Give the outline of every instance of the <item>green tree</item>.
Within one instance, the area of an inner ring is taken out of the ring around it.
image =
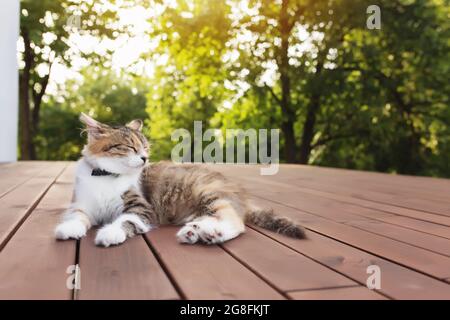
[[[153,39],[158,39],[159,43],[158,47],[146,57],[156,62],[155,75],[149,83],[148,105],[147,110],[149,117],[147,123],[150,129],[150,138],[159,145],[153,151],[154,159],[169,158],[173,143],[170,139],[172,131],[179,128],[184,128],[193,132],[193,122],[197,120],[202,121],[205,128],[210,126],[209,121],[226,98],[227,91],[222,84],[227,75],[221,59],[226,49],[225,44],[228,38],[229,21],[226,16],[229,9],[223,0],[215,1],[213,7],[210,1],[195,1],[194,6],[189,6],[187,1],[179,1],[176,9],[168,6],[158,20],[154,21],[154,30],[148,35]]]
[[[42,100],[46,92],[52,70],[52,65],[57,62],[69,67],[72,65],[74,55],[80,55],[92,61],[106,59],[108,54],[102,56],[91,53],[81,52],[71,44],[71,34],[76,33],[83,35],[90,35],[100,38],[116,38],[118,30],[111,28],[116,18],[116,12],[112,11],[105,6],[97,4],[92,0],[85,1],[69,0],[21,0],[21,17],[20,32],[23,48],[21,55],[20,84],[20,155],[22,159],[36,159],[34,137],[39,130]]]
[[[349,33],[344,40],[346,52],[341,56],[353,71],[347,82],[357,81],[355,101],[362,105],[357,120],[369,117],[370,134],[364,139],[353,140],[352,143],[358,143],[361,153],[371,157],[366,168],[375,170],[414,174],[432,174],[438,155],[444,156],[444,150],[448,150],[448,127],[450,122],[448,104],[449,82],[449,25],[448,20],[449,8],[441,1],[382,1],[382,30],[360,30]],[[324,163],[336,165],[340,161],[331,153],[336,153],[336,148],[347,150],[356,147],[342,141],[325,152]],[[343,89],[348,92],[348,88]]]
[[[81,112],[89,114],[100,121],[114,125],[122,125],[133,119],[146,119],[146,114],[145,110],[146,106],[145,89],[140,81],[123,75],[117,75],[111,71],[102,70],[98,67],[90,67],[80,71],[84,81],[80,83],[74,79],[65,84],[66,90],[59,93],[57,97],[50,97],[49,101],[43,103],[42,114],[41,116],[43,120],[35,139],[38,158],[44,160],[57,160],[61,159],[74,160],[80,156],[81,147],[84,143],[85,138],[81,133],[82,127],[78,119]]]

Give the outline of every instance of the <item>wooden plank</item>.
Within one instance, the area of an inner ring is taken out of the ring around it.
[[[8,167],[9,166],[14,165],[18,162],[0,162],[0,168]]]
[[[303,209],[309,212],[314,212],[318,210],[321,212],[327,211],[327,217],[335,221],[344,222],[358,220],[368,220],[355,217],[357,216],[365,217],[371,220],[377,220],[418,231],[423,232],[450,239],[450,229],[445,225],[424,221],[428,217],[424,215],[423,220],[418,220],[414,217],[406,217],[391,213],[357,205],[351,203],[320,196],[309,193],[305,193],[296,186],[278,182],[273,180],[274,178],[238,175],[234,172],[229,170],[225,173],[232,175],[234,179],[239,181],[244,185],[249,185],[253,194],[256,191],[260,193],[269,194],[267,187],[271,185],[270,194],[277,197],[281,202]],[[450,221],[443,221],[449,217],[445,217],[434,215],[429,215],[436,217],[435,221],[446,222]],[[331,206],[334,210],[332,211],[328,210]]]
[[[274,234],[261,228],[257,230],[274,239],[277,243],[252,230],[245,235],[222,246],[181,245],[176,242],[174,235],[178,228],[162,228],[152,231],[147,235],[157,259],[153,255],[142,238],[135,238],[121,246],[106,249],[93,247],[92,236],[81,241],[80,254],[82,288],[79,294],[80,299],[152,298],[162,293],[156,290],[161,287],[165,297],[175,292],[158,264],[159,260],[184,297],[191,299],[197,298],[214,299],[283,299],[285,294],[294,299],[334,299],[337,291],[340,299],[353,299],[357,297],[367,299],[380,298],[379,294],[363,287],[367,278],[366,267],[371,264],[379,265],[382,271],[382,293],[390,297],[401,299],[450,299],[449,284],[444,282],[450,279],[448,259],[441,255],[449,252],[444,248],[448,240],[413,231],[401,232],[401,241],[415,242],[415,246],[426,246],[425,250],[394,240],[400,228],[392,225],[384,231],[384,223],[378,224],[368,217],[371,211],[362,210],[367,216],[357,214],[360,206],[339,205],[315,195],[309,198],[300,198],[309,204],[314,199],[321,202],[320,214],[303,212],[294,207],[303,208],[299,202],[294,202],[293,208],[258,198],[259,203],[266,203],[278,208],[278,212],[292,217],[316,232],[308,231],[309,240],[301,241]],[[66,289],[66,267],[75,262],[75,241],[49,243],[53,236],[53,229],[64,203],[64,188],[71,191],[73,175],[64,174],[54,185],[0,254],[0,298],[67,299],[71,298],[71,290]],[[295,186],[284,199],[278,193],[288,192],[282,188],[278,189],[269,183],[258,189],[258,185],[265,182],[257,181],[249,184],[260,198],[276,195],[271,200],[292,202],[288,199],[296,197]],[[379,219],[406,218],[373,209]],[[340,223],[331,221],[325,213],[326,209],[339,212],[334,217]],[[427,273],[444,281],[438,280],[419,272]],[[321,283],[319,275],[324,274],[326,279]],[[340,279],[345,279],[348,284],[340,284]],[[436,256],[447,259],[437,261]],[[437,249],[439,254],[428,251]],[[272,255],[260,254],[266,251]],[[26,194],[33,190],[30,186]]]
[[[439,197],[415,193],[408,193],[403,189],[402,195],[396,194],[392,190],[390,194],[386,194],[379,191],[367,190],[362,186],[363,182],[352,182],[349,186],[341,182],[336,184],[325,182],[320,183],[316,182],[311,182],[301,183],[301,187],[307,188],[311,190],[333,193],[351,198],[355,201],[371,202],[380,206],[395,206],[401,209],[407,209],[427,213],[431,215],[441,216],[449,218],[450,214],[448,207],[450,204],[448,201],[432,199],[443,197],[444,192],[443,190],[435,191],[435,194],[439,194]],[[387,176],[385,183],[387,186],[390,182]],[[407,189],[403,186],[399,186],[397,190],[401,190],[402,188]],[[423,186],[423,190],[426,190],[427,186]],[[295,183],[293,185],[299,185],[299,182]],[[403,211],[408,213],[408,210]]]
[[[323,234],[361,249],[415,269],[440,279],[449,277],[450,273],[450,258],[419,248],[381,236],[358,229],[352,227],[347,225],[335,222],[313,214],[307,213],[295,208],[285,206],[278,203],[261,198],[256,198],[261,205],[275,207],[278,214],[289,216],[308,228],[319,233]]]
[[[366,267],[371,264],[370,261],[376,261],[376,264],[383,266],[383,276],[388,276],[389,280],[384,282],[385,293],[396,298],[414,299],[440,298],[445,297],[450,298],[449,287],[440,281],[373,255],[329,238],[314,233],[317,237],[321,237],[321,246],[316,246],[317,241],[301,243],[283,236],[276,235],[277,239],[284,242],[289,241],[296,244],[298,251],[331,267],[364,284],[367,278]],[[266,189],[270,190],[272,195],[279,190],[280,186],[274,184],[278,183],[278,175],[274,176],[266,177],[263,184],[256,168],[246,167],[246,175],[235,166],[228,166],[222,171],[227,175],[231,175],[235,178],[240,177],[244,177],[247,179],[259,180],[258,184],[254,183],[251,185],[250,190],[254,190],[259,185]],[[320,224],[320,217],[318,222],[316,222],[314,216],[301,214],[301,219],[295,209],[295,213],[290,216],[297,217],[300,222],[307,225],[309,221],[316,225]],[[264,203],[269,206],[281,209],[278,210],[293,210],[271,202],[262,200],[258,197],[257,201]],[[297,193],[292,191],[292,198],[297,198]],[[354,220],[354,223],[364,223],[360,220]],[[291,190],[297,190],[295,186],[290,186]],[[272,235],[274,234],[265,230],[261,231]],[[303,208],[303,202],[297,206]],[[327,239],[327,243],[323,244],[323,239]],[[378,252],[382,255],[384,251],[380,250]],[[322,229],[315,229],[319,231],[325,231]],[[333,236],[332,231],[328,235]],[[321,201],[316,198],[315,201]],[[429,295],[432,290],[433,294]],[[289,173],[293,176],[293,172]]]
[[[379,173],[309,166],[295,165],[280,165],[279,172],[273,176],[268,176],[271,180],[282,181],[286,182],[293,186],[305,187],[320,191],[327,191],[345,195],[360,199],[433,213],[450,216],[450,199],[446,196],[450,191],[450,181],[446,179],[392,175]],[[235,172],[241,176],[260,176],[258,166],[236,166],[224,165],[215,167],[220,170]],[[372,189],[375,180],[377,185],[376,190]],[[410,186],[417,186],[415,192]]]
[[[376,195],[385,197],[390,196],[392,200],[399,199],[403,199],[411,197],[417,197],[418,199],[440,201],[450,203],[450,200],[443,195],[450,192],[450,182],[445,179],[412,176],[392,175],[354,171],[342,173],[336,178],[340,183],[351,189],[354,184],[362,186],[363,190]],[[323,178],[321,182],[326,181]],[[385,181],[389,181],[388,185]]]
[[[303,180],[330,184],[335,185],[339,184],[351,187],[356,184],[360,184],[362,189],[366,191],[376,191],[388,195],[392,195],[404,197],[412,194],[427,199],[443,200],[449,202],[450,200],[443,195],[450,192],[450,180],[432,177],[411,176],[363,171],[335,168],[295,165],[282,165],[281,176],[293,178],[292,171],[301,171],[301,175]],[[389,184],[385,183],[389,180]]]
[[[298,168],[283,169],[278,178],[284,179],[283,174],[290,183],[294,185],[299,185],[318,190],[332,190],[342,194],[350,195],[355,198],[373,201],[413,209],[450,216],[450,200],[445,196],[450,190],[450,181],[442,179],[431,179],[416,177],[404,177],[391,175],[352,171],[338,172],[341,170],[326,168],[314,168],[314,174],[309,173],[309,179],[302,179],[294,178],[299,175]],[[415,191],[410,188],[414,185],[420,186]],[[378,185],[374,188],[374,179],[378,179]],[[308,174],[306,169],[301,171],[302,175]],[[398,178],[402,179],[401,183],[395,183]],[[426,191],[433,188],[434,192],[428,192]]]
[[[365,208],[369,208],[381,211],[392,213],[399,216],[403,216],[413,218],[419,220],[431,222],[438,224],[441,224],[446,226],[450,226],[450,217],[425,212],[406,208],[399,207],[387,204],[360,199],[341,195],[328,192],[319,191],[311,189],[296,187],[300,191],[306,193],[319,195],[323,197],[337,200],[357,205]]]
[[[370,201],[339,194],[338,190],[342,188],[340,186],[334,187],[337,189],[332,189],[334,193],[321,190],[310,189],[305,187],[289,184],[277,177],[276,180],[270,179],[266,182],[272,185],[284,188],[289,188],[289,190],[294,190],[300,193],[314,195],[329,199],[338,200],[339,202],[356,205],[361,207],[394,214],[396,216],[403,216],[423,221],[432,222],[436,224],[441,224],[446,226],[450,226],[450,217],[416,210],[412,209],[404,208],[382,203]],[[254,177],[246,177],[250,179],[254,179]],[[403,221],[407,221],[405,218]]]
[[[324,290],[301,291],[291,292],[288,293],[289,297],[296,300],[385,300],[386,298],[369,289],[365,287],[346,287],[342,288],[336,288]]]
[[[366,208],[362,208],[357,206],[336,201],[322,198],[315,196],[307,195],[293,191],[277,191],[277,199],[284,203],[297,207],[301,207],[306,211],[317,214],[332,220],[341,222],[362,221],[372,221],[376,220],[382,222],[395,225],[403,228],[407,228],[445,238],[450,240],[450,227],[428,222],[390,214],[388,213]],[[354,216],[364,217],[368,219],[358,219]]]
[[[8,164],[8,166],[0,169],[0,199],[4,196],[26,181],[30,179],[37,174],[41,170],[47,166],[42,162],[38,162],[34,163],[30,162],[19,162],[17,163]]]
[[[376,265],[380,267],[381,271],[381,288],[380,292],[395,299],[450,299],[450,286],[440,281],[402,266],[378,256],[376,256],[323,235],[307,230],[308,241],[300,241],[277,234],[260,228],[255,228],[260,232],[273,239],[317,261],[365,286],[368,276],[367,267],[371,265]]]
[[[9,239],[40,200],[57,177],[67,165],[63,163],[55,163],[42,169],[38,174],[22,184],[0,199],[0,250],[4,247]]]
[[[0,299],[71,299],[72,291],[66,287],[66,282],[68,277],[67,268],[75,263],[76,243],[72,241],[59,242],[55,240],[53,231],[62,211],[66,209],[70,203],[72,196],[72,184],[66,181],[73,181],[74,169],[71,165],[50,189],[47,194],[30,216],[24,223],[0,254]]]
[[[162,227],[145,234],[149,241],[167,270],[178,285],[185,298],[190,299],[285,299],[282,295],[237,261],[218,246],[194,245],[183,245],[176,242],[175,235],[178,228],[174,227]]]
[[[308,290],[320,289],[330,287],[343,287],[357,284],[356,282],[316,262],[311,260],[300,254],[274,241],[251,229],[247,229],[246,233],[234,240],[224,244],[223,247],[237,259],[281,291]],[[308,242],[310,240],[296,240],[300,243]]]
[[[429,222],[424,221],[412,220],[404,217],[398,216],[391,216],[393,217],[388,217],[381,219],[376,219],[378,220],[406,228],[426,233],[448,239],[450,239],[449,234],[449,227]]]
[[[400,241],[437,253],[450,257],[450,240],[424,233],[415,231],[376,221],[353,221],[346,224],[357,228]]]
[[[97,247],[94,243],[95,233],[92,229],[86,238],[80,240],[79,262],[81,274],[81,289],[77,293],[77,298],[81,300],[96,299],[104,299],[108,300],[117,299],[178,299],[179,296],[150,250],[142,236],[138,236],[127,240],[123,245],[106,248]]]
[[[7,171],[8,170],[10,170],[19,164],[19,162],[0,162],[0,174]]]
[[[353,221],[359,221],[376,220],[430,234],[450,239],[450,228],[446,226],[396,215],[355,205],[300,192],[293,187],[288,187],[284,185],[275,184],[267,179],[251,177],[234,178],[241,182],[253,194],[257,194],[266,198],[273,197],[284,204],[295,207],[300,207],[304,210],[309,212],[337,222],[347,223]],[[276,186],[276,189],[270,188],[268,192],[267,185]]]

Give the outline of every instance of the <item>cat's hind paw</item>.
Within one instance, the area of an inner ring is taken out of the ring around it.
[[[198,229],[199,236],[202,242],[209,245],[214,244],[218,244],[222,243],[226,241],[226,239],[223,234],[224,233],[219,230],[220,225],[216,223],[215,224],[215,220],[209,221],[205,219],[204,221],[200,221],[200,223],[193,223],[194,228]]]
[[[199,236],[197,232],[193,227],[189,225],[184,225],[178,232],[176,236],[178,241],[178,242],[182,243],[193,244],[197,242],[199,238]]]
[[[123,243],[126,239],[126,233],[120,225],[110,224],[106,225],[100,229],[97,233],[95,240],[95,244],[99,246],[109,247],[111,245],[117,245]]]
[[[86,235],[86,233],[87,229],[85,224],[81,221],[77,220],[70,220],[60,223],[55,229],[55,235],[56,239],[62,240],[73,239],[79,239],[84,236]]]
[[[230,224],[226,222],[220,221],[216,218],[212,217],[208,217],[199,221],[194,221],[186,224],[186,226],[192,227],[198,235],[200,241],[204,243],[209,245],[214,244],[219,244],[229,240],[239,235],[239,231]]]

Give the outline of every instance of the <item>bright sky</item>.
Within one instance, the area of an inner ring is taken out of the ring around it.
[[[118,72],[122,69],[125,69],[149,76],[153,75],[154,65],[149,61],[138,61],[142,53],[147,52],[156,46],[158,42],[149,40],[148,36],[146,32],[150,27],[149,19],[157,13],[153,7],[152,10],[144,8],[140,6],[136,6],[132,8],[119,10],[118,14],[119,18],[118,24],[121,26],[127,25],[131,27],[132,36],[124,35],[119,37],[115,40],[101,41],[93,36],[85,35],[81,35],[74,30],[69,39],[74,52],[79,51],[85,53],[96,52],[100,54],[108,49],[114,51],[111,63],[111,68]],[[73,59],[72,68],[67,68],[61,64],[56,62],[52,67],[51,81],[50,81],[47,94],[55,94],[57,91],[57,85],[63,85],[67,79],[74,79],[83,80],[77,72],[90,63],[75,54]],[[38,69],[41,74],[45,74],[48,70],[48,66],[42,66]],[[19,43],[19,50],[23,46]]]
[[[80,58],[77,52],[89,53],[94,52],[101,54],[109,49],[114,52],[111,63],[111,68],[117,72],[125,70],[152,77],[155,65],[153,61],[144,61],[139,58],[142,53],[149,52],[158,45],[158,40],[149,39],[147,32],[151,27],[150,21],[162,13],[164,9],[164,5],[157,5],[150,8],[145,8],[141,6],[135,6],[131,8],[122,8],[118,10],[118,26],[131,26],[132,36],[123,35],[114,40],[101,41],[95,37],[87,35],[80,35],[75,29],[69,39],[73,51],[72,67],[69,69],[57,62],[53,64],[50,82],[47,90],[47,94],[56,94],[58,86],[62,86],[69,79],[75,79],[82,80],[81,75],[77,72],[90,63],[86,60]],[[244,28],[240,28],[235,39],[229,43],[230,51],[223,58],[224,62],[232,62],[237,60],[239,56],[238,50],[232,49],[242,46],[250,46],[254,51],[255,55],[263,54],[264,48],[254,48],[256,37],[250,31]],[[319,40],[324,35],[319,32],[308,33],[307,29],[300,26],[296,35],[303,43],[291,47],[289,53],[292,57],[299,57],[305,53],[314,51],[313,41]],[[238,23],[243,16],[249,16],[253,19],[258,19],[258,9],[250,8],[248,0],[241,0],[238,6],[231,5],[232,10],[230,17]],[[266,84],[272,87],[277,79],[277,66],[275,61],[266,61],[263,66],[266,70],[259,79],[261,85]],[[244,69],[239,74],[239,79],[233,82],[227,81],[225,86],[237,92],[235,100],[242,96],[249,87],[245,80],[248,70]],[[40,65],[37,71],[44,76],[48,71],[48,65]],[[55,36],[49,33],[44,35],[44,41],[51,43]],[[176,0],[166,0],[166,6],[176,6]],[[23,51],[23,45],[19,40],[18,47],[19,51]],[[228,101],[224,107],[229,108],[234,101]],[[297,63],[296,59],[292,58],[290,62],[293,65]],[[51,23],[51,17],[46,17],[46,23]],[[268,23],[276,24],[275,20]],[[239,24],[235,25],[239,28]]]

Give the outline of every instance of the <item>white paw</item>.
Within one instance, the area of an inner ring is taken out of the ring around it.
[[[65,221],[59,224],[55,229],[55,236],[56,238],[61,240],[74,239],[79,239],[84,236],[86,235],[87,228],[86,227],[84,223],[79,220],[75,219],[71,220]]]
[[[220,222],[215,218],[209,217],[199,221],[191,222],[186,224],[187,227],[190,227],[197,232],[199,239],[206,244],[217,244],[222,243],[235,237],[240,233],[236,230],[233,230],[232,226],[225,222]]]
[[[125,232],[120,225],[112,224],[108,224],[110,225],[106,225],[100,229],[97,233],[95,240],[95,244],[101,246],[108,247],[111,245],[116,245],[122,243],[126,240],[126,234]]]
[[[193,244],[197,242],[199,238],[197,231],[191,226],[186,225],[180,229],[176,235],[177,239],[180,243],[184,243]]]

